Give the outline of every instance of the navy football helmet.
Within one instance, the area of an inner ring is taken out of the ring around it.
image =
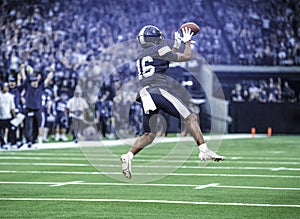
[[[151,46],[158,45],[163,41],[164,37],[161,31],[156,26],[150,25],[146,25],[148,26],[144,26],[140,31],[138,36],[138,40],[140,44],[143,48],[146,48]]]

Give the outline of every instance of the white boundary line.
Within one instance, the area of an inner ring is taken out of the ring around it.
[[[150,203],[171,204],[181,204],[202,205],[212,205],[233,206],[238,206],[259,207],[282,207],[299,208],[300,206],[300,205],[275,204],[267,204],[245,203],[231,203],[209,202],[202,202],[182,201],[160,200],[145,200],[123,199],[82,199],[60,198],[0,198],[0,201],[54,201],[75,202],[116,202],[137,203]]]
[[[80,167],[93,167],[91,166],[98,167],[120,167],[120,165],[112,164],[97,164],[93,165],[89,164],[67,163],[26,163],[6,162],[0,162],[0,165],[6,166],[10,165],[19,166],[59,166]],[[205,169],[229,170],[259,170],[280,171],[300,171],[300,168],[296,168],[276,167],[246,167],[226,166],[205,166]],[[198,166],[176,166],[158,165],[160,166],[151,165],[151,168],[160,168],[158,169],[165,168],[176,167],[184,169],[201,169],[204,167]],[[136,168],[149,168],[149,165],[145,165],[137,164],[133,166]]]
[[[218,183],[213,183],[204,185],[182,184],[156,184],[134,183],[91,183],[82,181],[60,182],[12,182],[0,181],[0,184],[25,185],[44,185],[55,186],[76,185],[81,185],[102,186],[135,186],[156,187],[192,187],[195,189],[202,189],[211,187],[220,188],[241,189],[248,189],[269,190],[281,190],[296,191],[300,191],[300,188],[287,188],[283,187],[283,188],[273,187],[269,187],[247,186],[237,186],[225,185],[221,185]]]
[[[142,175],[146,176],[151,175],[156,175],[177,176],[200,176],[221,177],[249,177],[268,178],[300,178],[300,176],[288,175],[269,175],[249,174],[204,174],[184,173],[134,173],[134,175]],[[11,173],[15,173],[36,174],[60,174],[81,175],[103,175],[101,174],[108,175],[122,175],[122,173],[118,172],[80,172],[60,171],[31,171],[11,170],[0,170],[0,174],[2,173],[6,173],[6,174]]]
[[[135,138],[127,138],[129,139],[115,140],[110,140],[88,141],[81,141],[77,144],[73,142],[63,142],[45,143],[41,145],[34,144],[34,148],[30,149],[25,148],[25,146],[20,148],[19,150],[34,150],[39,149],[37,150],[46,149],[50,149],[71,148],[76,148],[88,146],[100,146],[102,145],[106,147],[125,145],[131,144],[137,139]],[[237,139],[245,139],[252,138],[252,134],[221,134],[219,135],[206,135],[205,134],[204,139],[208,141],[213,140]],[[154,144],[157,143],[169,142],[194,141],[192,137],[191,136],[187,136],[185,137],[157,137],[154,142]],[[265,134],[258,134],[254,137],[259,138],[265,138],[268,136]],[[4,149],[3,152],[5,152]]]
[[[64,160],[83,161],[87,161],[87,159],[83,157],[73,158],[75,157],[38,157],[34,156],[30,157],[28,156],[24,157],[20,156],[0,156],[0,160]],[[300,165],[300,162],[293,161],[291,162],[284,162],[276,161],[272,162],[268,161],[242,161],[228,160],[223,161],[229,164],[233,163],[234,164],[266,164],[287,165]],[[119,160],[119,157],[116,156],[115,158],[101,158],[102,161],[112,161],[114,162]],[[173,160],[167,160],[163,162],[165,163],[175,163],[182,162],[182,160],[175,159]],[[186,160],[185,163],[200,163],[201,161],[197,159],[198,160]],[[147,159],[140,158],[136,159],[136,160],[140,162],[144,162],[151,161],[151,159]],[[100,161],[100,159],[96,157],[93,159],[89,159],[91,160],[95,160]]]

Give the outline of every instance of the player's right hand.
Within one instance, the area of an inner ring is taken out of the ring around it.
[[[174,43],[173,48],[178,49],[179,49],[179,48],[181,44],[181,37],[179,32],[177,30],[174,34],[175,39]]]
[[[186,27],[182,29],[183,37],[180,39],[185,43],[189,41],[191,41],[192,37],[194,34],[191,30],[191,28],[188,28]]]

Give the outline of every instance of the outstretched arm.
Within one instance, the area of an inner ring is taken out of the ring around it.
[[[192,52],[191,51],[191,39],[194,34],[191,30],[190,28],[184,28],[183,30],[182,28],[183,36],[184,37],[180,37],[180,34],[177,32],[175,32],[175,42],[172,51],[177,53],[177,60],[174,61],[179,62],[181,62],[190,60]],[[185,43],[185,48],[183,52],[176,52],[179,47],[180,47],[180,43],[181,41]]]
[[[25,65],[23,62],[20,66],[20,70],[21,78],[23,81],[26,80],[27,76],[25,70],[27,71],[28,75],[34,74],[33,73],[33,68],[29,65]]]
[[[185,43],[185,48],[183,52],[184,53],[176,52],[176,53],[178,57],[176,61],[177,62],[181,62],[190,60],[192,52],[191,51],[191,42],[189,41]]]
[[[26,80],[25,68],[25,64],[22,63],[20,66],[20,71],[21,77],[23,81]]]
[[[55,66],[51,65],[50,70],[50,72],[47,76],[44,82],[45,83],[45,87],[48,86],[52,79],[54,75],[54,67]]]

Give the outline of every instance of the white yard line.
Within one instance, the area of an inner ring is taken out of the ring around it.
[[[0,160],[65,160],[82,161],[86,161],[87,159],[83,157],[81,158],[65,157],[38,157],[34,156],[30,157],[15,156],[13,157],[7,156],[3,157],[3,156],[1,157],[0,155]],[[110,159],[108,160],[112,160],[114,159]]]
[[[87,164],[69,163],[34,163],[36,162],[30,163],[26,163],[6,162],[0,162],[0,166],[1,165],[5,166],[3,165],[10,166],[8,165],[17,166],[62,166],[79,167],[90,167],[92,166],[91,164]],[[108,167],[113,167],[111,165],[106,165],[104,164],[99,166]],[[114,168],[121,165],[113,165]],[[94,165],[97,166],[99,165]]]
[[[84,156],[91,157],[102,158],[106,158],[107,156],[108,155],[102,154],[91,154],[85,153],[83,156],[82,152],[74,153],[63,153],[57,152],[59,153],[47,152],[40,152],[34,151],[36,152],[28,151],[22,151],[22,154],[18,151],[5,151],[5,153],[0,154],[0,155],[4,155],[8,157],[12,155],[25,156],[59,156],[72,157],[75,159],[80,158],[84,158]],[[269,161],[267,160],[273,161],[271,160],[277,161],[277,162],[281,160],[288,161],[299,161],[299,156],[290,157],[266,156],[261,156],[257,155],[259,156],[240,156],[226,157],[226,161],[233,160],[258,160]],[[163,156],[159,155],[155,155],[143,154],[142,158],[148,158],[146,159],[155,158],[160,158]],[[184,156],[176,155],[174,156],[170,156],[168,157],[176,159],[175,158],[179,159],[182,158],[187,158]]]
[[[260,207],[282,207],[299,208],[300,206],[300,205],[277,204],[270,204],[248,203],[231,203],[209,202],[200,202],[184,201],[162,200],[145,200],[123,199],[82,199],[60,198],[0,198],[0,201],[52,201],[73,202],[115,202],[136,203],[150,203],[171,204],[181,204],[202,205],[212,205],[233,206],[239,206]]]
[[[247,189],[268,190],[283,190],[296,191],[300,191],[300,188],[272,187],[247,186],[242,186],[236,185],[238,186],[226,185],[220,185],[220,183],[214,183],[201,185],[189,184],[161,184],[133,183],[94,183],[81,181],[61,182],[12,182],[0,181],[0,184],[24,185],[44,185],[55,186],[76,185],[82,185],[103,186],[135,186],[156,187],[191,187],[195,189],[203,189],[212,187],[216,188],[220,188],[241,189]]]
[[[214,187],[221,188],[225,188],[242,189],[250,189],[267,190],[285,190],[296,191],[300,191],[300,188],[286,188],[282,187],[284,188],[272,187],[266,187],[250,186],[226,186],[218,185]]]
[[[22,157],[24,156],[0,156],[0,160],[63,160],[84,161],[88,160],[84,157],[79,158],[81,157],[76,158],[72,157],[46,157],[28,156]],[[228,160],[223,161],[229,164],[263,164],[290,165],[300,165],[300,162],[292,161],[288,162],[288,161],[284,162],[276,161],[273,162],[269,161],[244,161]],[[185,160],[174,159],[170,160],[166,160],[160,161],[161,160],[156,161],[162,163],[177,163],[181,162],[190,163],[200,163],[200,160]],[[93,162],[93,160],[97,161],[98,164],[100,160],[105,161],[112,161],[114,162],[119,160],[119,157],[116,156],[115,158],[109,157],[111,158],[96,158],[98,157],[87,159],[91,162]],[[149,159],[137,158],[134,160],[141,162],[150,162],[156,160],[154,159]]]
[[[69,182],[56,183],[49,185],[52,187],[58,187],[68,185],[73,185],[82,183],[84,181],[73,181]]]
[[[154,166],[156,165],[151,165],[151,168],[173,168],[175,167],[185,169],[198,169],[203,168],[207,169],[228,170],[259,170],[280,171],[300,171],[300,168],[296,168],[276,167],[246,167],[226,166],[207,166],[203,167],[197,166],[182,166],[160,165]],[[67,163],[38,163],[32,162],[34,163],[12,162],[0,162],[0,165],[7,166],[11,165],[16,166],[60,166],[81,167],[92,167],[90,166],[98,167],[120,167],[120,165],[118,164],[97,164],[93,165],[89,164]],[[133,166],[136,168],[149,168],[149,165],[141,165],[137,164]]]
[[[216,187],[220,184],[218,183],[210,183],[212,184],[203,185],[199,185],[194,188],[194,189],[198,190],[207,188],[212,187]]]
[[[248,177],[267,178],[300,178],[300,176],[288,175],[268,175],[248,174],[205,174],[185,173],[152,173],[154,172],[148,173],[139,173],[137,172],[133,174],[135,175],[139,175],[146,176],[150,175],[151,176],[158,176],[162,175],[173,176],[200,176],[221,177]],[[7,173],[5,174],[11,173],[40,174],[53,174],[84,175],[103,175],[101,174],[108,175],[122,175],[122,173],[120,172],[81,172],[61,171],[32,171],[6,170],[0,170],[0,174],[3,173]]]

